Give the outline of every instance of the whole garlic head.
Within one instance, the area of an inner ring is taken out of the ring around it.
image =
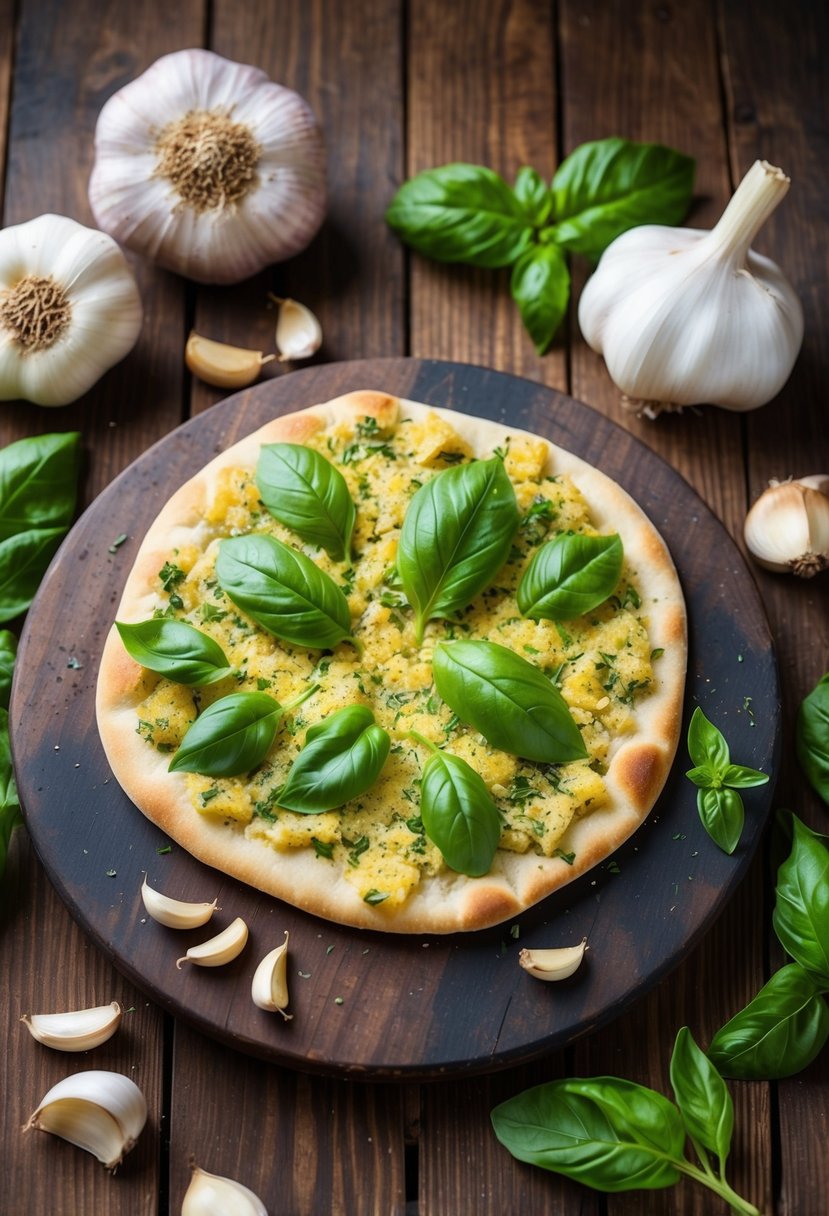
[[[271,81],[259,68],[237,64],[206,50],[188,49],[166,55],[109,99],[99,115],[95,139],[95,161],[89,185],[90,203],[98,225],[125,246],[189,278],[208,283],[235,283],[300,251],[314,237],[325,215],[325,153],[321,134],[310,107],[297,93]]]

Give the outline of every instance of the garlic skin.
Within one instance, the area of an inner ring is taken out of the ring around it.
[[[109,1005],[55,1014],[23,1015],[20,1019],[37,1041],[53,1049],[69,1052],[87,1051],[104,1043],[112,1037],[120,1025],[122,1014],[121,1006],[115,1001]]]
[[[196,903],[177,900],[165,895],[151,887],[145,874],[141,889],[142,901],[147,912],[156,921],[168,927],[178,929],[189,929],[201,926],[209,921],[217,906],[217,898],[210,903]]]
[[[628,399],[624,405],[648,416],[686,405],[710,403],[738,412],[763,406],[780,391],[790,374],[801,345],[804,325],[801,305],[791,286],[776,263],[750,250],[751,241],[788,190],[790,181],[780,169],[758,160],[744,178],[714,230],[707,231],[647,225],[629,230],[609,245],[582,294],[578,310],[580,329],[591,348],[604,356],[610,377]]]
[[[191,1181],[182,1203],[181,1216],[268,1216],[267,1209],[257,1195],[248,1188],[234,1180],[212,1174],[195,1165]]]
[[[253,979],[251,993],[254,1005],[268,1012],[279,1012],[286,1021],[292,1019],[293,1015],[286,1012],[289,1001],[289,995],[287,979],[287,957],[289,934],[286,930],[284,942],[266,955],[258,965]]]
[[[244,948],[248,937],[248,929],[243,919],[238,916],[234,921],[215,937],[188,950],[184,956],[176,961],[176,967],[180,970],[184,962],[191,962],[202,967],[216,967],[225,965],[237,957]]]
[[[581,964],[588,944],[585,937],[577,946],[552,949],[522,949],[519,953],[519,965],[530,974],[543,981],[552,982],[563,980],[572,976]]]
[[[294,299],[269,296],[278,306],[279,310],[275,333],[275,342],[280,362],[296,361],[311,357],[319,348],[322,342],[322,331],[319,321],[309,308]]]
[[[134,1145],[146,1122],[147,1106],[143,1094],[131,1079],[119,1073],[95,1070],[78,1073],[63,1079],[50,1089],[24,1127],[24,1131],[32,1129],[50,1132],[91,1153],[108,1169],[114,1171]]]
[[[758,564],[775,573],[790,573],[807,579],[829,568],[829,475],[811,475],[807,477],[783,482],[773,481],[749,510],[744,527],[744,538],[747,547]]]
[[[97,224],[123,245],[188,278],[207,283],[234,283],[249,277],[267,265],[293,256],[308,244],[321,225],[326,210],[325,155],[322,136],[310,107],[297,93],[273,82],[256,67],[238,64],[199,48],[168,53],[110,98],[99,114],[95,137],[95,161],[89,185],[89,199]]]
[[[111,238],[63,216],[47,214],[0,231],[0,400],[24,399],[42,406],[64,406],[86,393],[107,370],[130,353],[138,338],[144,316],[136,283],[122,252]]]

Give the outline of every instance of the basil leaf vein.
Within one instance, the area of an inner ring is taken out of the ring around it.
[[[227,677],[232,671],[224,652],[215,640],[186,622],[166,618],[155,618],[134,624],[116,621],[116,627],[126,649],[133,659],[144,667],[175,682],[189,686],[208,685]]]
[[[533,619],[568,620],[585,614],[604,602],[613,592],[621,576],[623,560],[623,547],[619,535],[605,536],[561,535],[541,546],[534,555],[520,582],[516,597],[520,612]]]
[[[337,808],[366,792],[378,778],[389,754],[391,742],[388,733],[376,724],[372,711],[365,706],[353,705],[337,711],[307,731],[305,744],[289,773],[288,780],[278,796],[278,805],[300,813],[313,814]]]
[[[261,498],[270,514],[307,542],[322,547],[333,560],[348,560],[356,512],[345,478],[323,455],[308,447],[287,443],[263,445],[257,467],[256,482]]]

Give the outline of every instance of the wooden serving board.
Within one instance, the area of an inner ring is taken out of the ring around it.
[[[684,728],[696,703],[725,730],[736,761],[776,772],[780,713],[776,669],[766,620],[750,573],[724,528],[678,474],[645,446],[588,407],[539,384],[464,364],[396,358],[319,366],[263,382],[194,418],[151,448],[106,489],[77,523],[53,563],[28,618],[21,644],[11,708],[12,745],[28,828],[50,877],[74,916],[116,966],[168,1011],[241,1050],[300,1069],[372,1079],[433,1078],[487,1071],[533,1058],[617,1016],[683,958],[715,918],[746,869],[771,806],[771,788],[744,791],[747,820],[742,842],[732,858],[717,849],[700,826],[683,743],[663,795],[645,824],[613,858],[509,924],[468,935],[410,937],[357,931],[316,919],[245,886],[192,859],[140,814],[112,777],[95,730],[94,701],[98,659],[141,537],[169,494],[217,453],[274,416],[359,388],[376,388],[536,431],[605,470],[635,497],[667,540],[683,583],[689,611],[690,649]],[[153,886],[179,898],[202,900],[218,895],[221,910],[206,929],[177,933],[147,919],[138,893],[145,870]],[[291,1022],[261,1011],[250,1000],[251,977],[259,959],[283,939],[290,930]],[[586,935],[591,943],[584,965],[571,980],[553,985],[535,981],[517,966],[519,948],[573,945]],[[247,921],[251,939],[240,957],[224,969],[175,968],[175,959],[240,915]],[[130,539],[112,551],[113,540],[124,532]]]

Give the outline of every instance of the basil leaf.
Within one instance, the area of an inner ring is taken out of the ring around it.
[[[586,1080],[559,1080],[536,1086],[494,1108],[491,1117],[496,1136],[513,1156],[606,1192],[621,1192],[633,1189],[653,1189],[672,1185],[680,1176],[675,1163],[683,1160],[685,1131],[678,1109],[667,1099],[653,1090],[618,1078],[604,1077]]]
[[[8,708],[15,660],[17,651],[17,640],[14,634],[7,630],[1,630],[0,635],[0,707]]]
[[[489,583],[507,559],[520,517],[513,488],[500,457],[452,467],[435,475],[415,493],[408,506],[402,526],[396,562],[405,595],[414,609],[417,639],[421,642],[425,625],[432,617],[449,615],[466,607]]]
[[[115,622],[124,646],[133,659],[144,667],[173,681],[185,685],[209,685],[230,675],[232,670],[222,649],[216,641],[188,623],[167,618],[155,618],[134,624]]]
[[[234,603],[258,624],[281,640],[314,649],[328,649],[345,640],[351,640],[351,618],[347,600],[339,587],[304,554],[269,536],[255,534],[223,540],[220,545],[216,573],[220,586]]]
[[[623,547],[620,537],[615,534],[607,536],[561,535],[541,546],[536,552],[522,578],[517,591],[517,603],[522,614],[534,619],[569,620],[587,613],[603,602],[612,594],[620,579],[623,561]]]
[[[12,764],[8,725],[8,711],[0,707],[0,877],[4,871],[10,838],[14,828],[23,822],[20,812],[20,804]]]
[[[682,1027],[678,1033],[670,1065],[670,1079],[683,1121],[688,1134],[695,1143],[716,1154],[723,1167],[729,1153],[734,1121],[733,1102],[724,1081],[712,1063],[697,1045],[687,1027]]]
[[[708,720],[698,705],[694,710],[689,726],[687,743],[690,756],[696,766],[709,766],[717,773],[721,773],[730,763],[730,754],[727,742],[721,732]]]
[[[450,869],[471,877],[482,876],[489,871],[501,837],[501,822],[499,813],[482,778],[465,760],[450,753],[434,750],[423,768],[421,789],[420,814],[426,834],[438,848]]]
[[[796,815],[792,815],[793,837],[791,853],[778,870],[773,926],[783,948],[799,964],[825,989],[829,989],[829,850],[825,839],[810,830]]]
[[[814,790],[829,805],[829,672],[821,678],[813,690],[802,702],[798,711],[795,736],[796,752],[801,767]]]
[[[0,624],[14,619],[30,606],[48,566],[66,532],[63,526],[26,531],[0,541]]]
[[[562,696],[548,678],[537,668],[505,647],[491,642],[476,640],[436,644],[433,658],[433,674],[438,693],[462,721],[479,731],[491,745],[518,756],[546,763],[562,763],[588,756],[580,732]]]
[[[539,227],[545,223],[549,217],[553,204],[552,192],[535,168],[524,166],[519,169],[514,186],[514,193],[530,222]]]
[[[706,788],[698,790],[697,805],[701,821],[711,839],[725,852],[730,855],[735,851],[743,829],[745,816],[742,799],[736,791],[725,788]]]
[[[400,238],[421,253],[441,261],[466,263],[489,268],[509,265],[523,252],[532,239],[532,229],[522,204],[503,179],[490,169],[472,164],[452,163],[418,174],[400,187],[386,213],[386,221]]]
[[[768,783],[770,777],[762,772],[745,766],[730,764],[722,771],[721,778],[723,785],[736,789],[757,787]]]
[[[254,769],[263,761],[273,742],[279,722],[287,708],[263,692],[234,693],[220,698],[204,709],[188,729],[169,767],[170,772],[193,772],[208,776],[234,776]]]
[[[511,276],[511,295],[518,307],[523,323],[533,341],[538,354],[545,354],[566,313],[570,295],[570,276],[565,256],[556,244],[534,245],[520,256],[514,265]]]
[[[323,548],[333,560],[348,560],[355,519],[355,507],[344,477],[323,455],[306,446],[287,443],[263,445],[257,467],[256,482],[262,501],[271,515],[293,531],[306,542]]]
[[[691,200],[695,166],[693,159],[662,145],[633,143],[615,137],[581,145],[561,163],[552,181],[555,224],[549,235],[562,248],[596,259],[615,238],[628,229],[643,224],[675,225],[683,220]]]
[[[721,784],[721,779],[718,773],[709,765],[705,764],[688,770],[685,775],[691,780],[693,784],[701,788],[719,788]]]
[[[30,437],[11,444],[0,451],[0,541],[20,533],[37,529],[68,528],[74,514],[80,458],[80,434],[75,432]]]
[[[361,705],[352,705],[337,711],[307,731],[305,745],[291,768],[287,782],[278,796],[278,805],[300,813],[313,814],[337,808],[366,792],[378,778],[388,756],[391,742],[388,733],[376,724],[371,710]]]
[[[722,1075],[734,1078],[752,1080],[775,1080],[792,1075],[802,1070],[817,1056],[829,1036],[829,1010],[825,1001],[818,993],[811,977],[797,964],[790,964],[777,971],[749,1004],[716,1033],[707,1054]]]

